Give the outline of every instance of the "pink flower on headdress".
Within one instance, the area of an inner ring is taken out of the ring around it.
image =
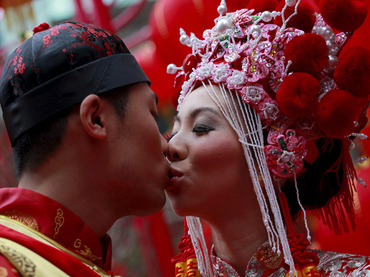
[[[247,86],[242,88],[241,92],[243,101],[248,104],[250,103],[255,105],[261,101],[264,91],[262,87],[261,86],[257,84],[256,86]]]
[[[202,65],[196,70],[197,74],[196,72],[197,79],[201,81],[207,79],[211,76],[213,69],[213,65],[212,63],[209,63]]]
[[[244,72],[243,71],[233,70],[232,75],[229,77],[227,79],[228,88],[231,89],[238,89],[244,84],[246,80],[246,76]]]
[[[188,80],[184,82],[181,88],[182,88],[182,93],[187,94],[191,87],[192,87],[193,83],[194,82],[196,78],[195,79],[196,74],[197,73],[193,72],[191,74],[190,72],[189,78]]]
[[[280,111],[277,104],[275,100],[273,100],[269,97],[267,97],[267,94],[264,94],[266,97],[262,99],[262,101],[258,104],[256,108],[259,113],[261,118],[265,125],[266,124],[270,124],[274,122],[278,119],[280,115]]]
[[[264,150],[266,157],[266,159],[269,169],[276,175],[283,178],[288,178],[298,174],[302,170],[303,166],[303,161],[307,154],[307,150],[305,148],[306,140],[301,136],[297,138],[294,130],[289,129],[283,134],[274,130],[270,131],[267,139],[268,145],[265,146]]]
[[[231,73],[231,72],[229,64],[223,63],[220,64],[216,66],[215,65],[215,69],[213,73],[213,80],[218,83],[220,82],[224,82],[228,79],[227,78]]]

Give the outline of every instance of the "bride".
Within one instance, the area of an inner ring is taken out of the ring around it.
[[[189,235],[185,234],[181,245],[182,251],[176,258],[176,276],[186,276],[196,263],[202,276],[361,276],[370,273],[370,258],[361,256],[308,249],[310,238],[305,209],[318,209],[323,220],[337,233],[346,231],[355,225],[351,220],[353,213],[353,181],[356,175],[348,151],[350,140],[360,134],[369,97],[351,86],[342,78],[348,62],[363,63],[370,54],[361,47],[346,51],[337,64],[331,61],[343,46],[345,37],[344,33],[335,35],[319,14],[311,32],[291,27],[288,19],[283,19],[281,24],[273,24],[272,19],[282,15],[276,12],[267,12],[253,14],[253,10],[240,10],[233,13],[226,13],[226,6],[223,2],[219,8],[220,15],[214,28],[204,32],[204,41],[188,36],[182,31],[181,41],[193,48],[192,54],[186,58],[182,67],[169,66],[168,71],[174,73],[179,70],[176,81],[182,85],[178,109],[169,143],[170,185],[166,190],[174,212],[185,217]],[[207,221],[211,227],[213,244],[209,254],[203,236],[200,219]],[[304,235],[295,232],[293,222],[299,215],[303,215],[307,231]],[[281,11],[299,10],[300,0],[291,7],[288,2]]]

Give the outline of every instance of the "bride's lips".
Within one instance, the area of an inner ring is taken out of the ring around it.
[[[176,169],[171,167],[168,172],[168,175],[170,179],[170,183],[171,183],[178,180],[179,179],[184,175],[182,172]]]

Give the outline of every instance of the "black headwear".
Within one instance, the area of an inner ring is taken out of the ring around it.
[[[90,24],[66,22],[37,33],[23,43],[9,55],[4,67],[0,81],[0,100],[3,111],[3,115],[10,140],[13,146],[16,139],[26,131],[55,114],[67,108],[80,103],[88,94],[100,94],[124,86],[141,82],[151,83],[135,59],[120,38],[104,29]]]

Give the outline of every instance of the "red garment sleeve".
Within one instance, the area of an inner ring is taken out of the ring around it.
[[[15,277],[20,277],[20,274],[19,276],[18,272],[8,260],[8,259],[4,257],[4,256],[0,254],[0,276]]]

